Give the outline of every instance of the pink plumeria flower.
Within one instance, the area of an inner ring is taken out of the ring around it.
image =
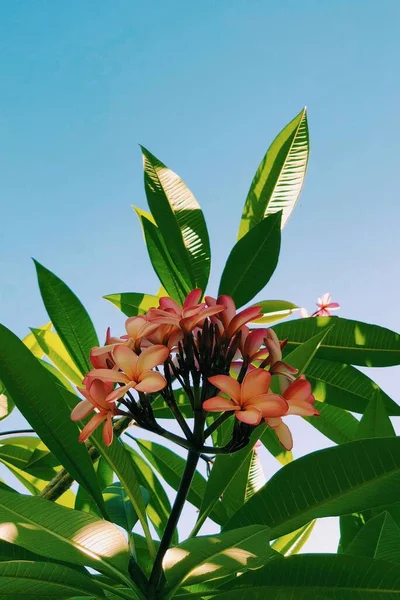
[[[230,338],[234,335],[245,325],[250,322],[262,317],[261,307],[257,306],[249,307],[237,313],[235,304],[232,298],[226,295],[221,295],[216,299],[210,296],[205,297],[208,307],[214,307],[218,305],[224,305],[226,309],[215,317],[211,317],[211,321],[219,328],[221,335],[227,338]]]
[[[98,379],[86,379],[86,388],[77,388],[85,399],[78,403],[78,405],[72,410],[71,417],[72,421],[79,421],[87,417],[94,410],[95,414],[85,426],[82,430],[79,437],[79,442],[83,442],[88,439],[95,429],[104,423],[102,435],[105,444],[108,446],[112,443],[113,437],[113,432],[112,417],[120,413],[115,405],[108,402],[108,398],[113,389],[113,383],[109,382],[105,382]]]
[[[288,409],[286,415],[313,416],[319,416],[319,411],[314,406],[315,400],[311,392],[311,386],[304,376],[301,376],[289,385],[282,395],[288,405]],[[268,418],[264,418],[268,425],[274,429],[280,443],[288,452],[293,448],[293,440],[290,430],[280,417]]]
[[[280,396],[269,392],[269,388],[271,380],[271,375],[265,371],[258,368],[247,373],[242,383],[229,376],[223,375],[216,375],[209,378],[210,382],[229,398],[224,397],[219,395],[208,399],[203,403],[203,409],[210,412],[234,411],[236,419],[251,425],[258,425],[261,421],[263,417],[278,417],[286,414],[288,407],[286,400]]]
[[[107,402],[112,402],[124,396],[130,389],[134,389],[139,392],[153,393],[162,390],[166,385],[166,379],[157,371],[152,371],[153,368],[165,362],[169,355],[169,348],[162,345],[156,345],[146,348],[138,355],[132,350],[124,345],[120,344],[115,346],[112,353],[115,364],[118,369],[95,369],[89,372],[86,378],[95,378],[105,382],[111,382],[123,384],[111,392],[107,398]]]
[[[327,293],[318,298],[317,305],[318,309],[315,314],[315,316],[331,316],[331,310],[336,310],[340,308],[340,305],[336,302],[331,302],[331,294]]]
[[[172,325],[179,328],[186,334],[191,333],[196,326],[202,326],[206,318],[226,310],[224,305],[218,305],[211,307],[206,307],[205,303],[199,304],[202,294],[202,290],[197,288],[189,293],[181,307],[172,299],[168,297],[160,298],[159,308],[155,309],[150,309],[147,314],[147,319],[152,323]]]

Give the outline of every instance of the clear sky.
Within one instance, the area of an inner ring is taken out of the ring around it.
[[[341,315],[400,330],[399,291],[399,152],[400,48],[399,44],[400,4],[397,0],[287,0],[279,3],[267,0],[169,1],[139,2],[135,0],[94,1],[9,0],[0,6],[0,184],[1,252],[0,320],[21,336],[47,320],[37,287],[31,255],[61,277],[77,292],[89,311],[101,335],[109,323],[117,334],[123,325],[122,315],[100,297],[106,294],[125,291],[156,292],[158,285],[150,266],[132,203],[145,208],[139,142],[181,175],[200,201],[209,223],[213,253],[213,273],[210,292],[216,291],[222,267],[236,236],[241,211],[253,173],[275,134],[307,104],[312,148],[306,184],[296,211],[284,233],[280,264],[267,289],[258,297],[287,299],[312,309],[315,298],[328,290],[342,306]],[[296,456],[329,443],[304,422],[295,428]],[[398,389],[399,367],[369,372],[399,403]],[[322,526],[308,548],[335,549],[334,525]]]

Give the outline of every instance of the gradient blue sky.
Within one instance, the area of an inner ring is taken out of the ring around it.
[[[398,177],[400,120],[399,44],[400,4],[397,0],[335,0],[289,0],[282,2],[251,0],[140,2],[134,0],[53,2],[49,0],[13,0],[0,6],[0,141],[1,267],[0,320],[21,336],[47,320],[38,290],[31,255],[66,281],[85,303],[100,333],[110,324],[116,333],[122,326],[123,316],[100,297],[105,294],[124,291],[155,292],[158,286],[151,270],[132,203],[145,208],[139,143],[144,145],[183,177],[202,205],[209,224],[213,253],[213,273],[210,291],[215,293],[223,264],[235,239],[241,210],[253,173],[273,137],[304,105],[308,106],[312,150],[305,187],[294,215],[284,233],[280,264],[267,289],[258,297],[286,299],[312,309],[315,298],[327,290],[342,304],[341,315],[400,330],[399,294]],[[328,444],[304,422],[295,427],[297,455]],[[376,370],[371,374],[397,402],[400,368]],[[318,535],[312,548],[332,549],[326,533]]]

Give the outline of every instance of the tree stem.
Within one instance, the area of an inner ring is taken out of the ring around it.
[[[162,562],[171,542],[173,534],[176,528],[184,506],[190,487],[200,456],[199,450],[190,449],[188,453],[187,461],[180,485],[162,538],[160,544],[150,577],[149,582],[149,587],[154,593],[158,590],[162,582],[163,576]]]

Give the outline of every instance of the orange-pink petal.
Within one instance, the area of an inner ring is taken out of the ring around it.
[[[216,396],[205,400],[202,406],[203,410],[211,412],[237,411],[241,409],[233,400],[225,398],[221,396]]]
[[[246,408],[243,410],[238,411],[235,413],[235,417],[242,422],[251,425],[257,425],[261,422],[262,418],[262,414],[257,408],[253,407]]]
[[[116,388],[106,396],[106,403],[111,403],[123,397],[128,391],[133,388],[135,383],[131,382],[127,384]]]
[[[270,373],[262,369],[256,369],[247,373],[245,377],[241,386],[241,403],[244,404],[246,403],[254,396],[267,393],[271,382],[271,377]]]
[[[136,390],[140,392],[153,393],[165,388],[166,384],[165,378],[158,372],[149,370],[140,374],[139,379],[138,378],[139,383],[135,387]]]
[[[83,419],[87,417],[94,409],[94,405],[90,401],[85,399],[78,403],[72,411],[70,417],[72,421],[78,421]]]
[[[256,306],[252,307],[245,309],[232,318],[225,331],[227,337],[232,337],[242,326],[251,321],[261,317],[262,315],[260,306]]]
[[[200,302],[202,294],[202,290],[200,288],[196,288],[189,293],[185,299],[184,303],[183,304],[183,308],[187,308],[187,307],[196,305]]]
[[[280,396],[272,393],[266,394],[261,394],[252,398],[246,403],[245,407],[255,407],[262,412],[263,417],[268,417],[268,418],[285,416],[288,410],[288,405],[286,401]]]
[[[99,379],[105,382],[112,382],[127,383],[131,380],[123,373],[114,369],[94,369],[88,373],[86,377],[88,380],[93,379]]]
[[[106,420],[107,416],[107,412],[102,412],[100,413],[96,413],[90,420],[82,430],[79,436],[79,442],[83,442],[88,439],[93,432],[102,422]]]
[[[137,374],[139,375],[144,372],[164,363],[168,357],[170,352],[166,346],[162,345],[155,345],[150,347],[143,350],[139,357],[137,364]]]
[[[103,440],[106,446],[110,446],[113,440],[113,433],[112,416],[110,412],[107,414],[107,418],[103,428],[102,434]]]
[[[241,400],[241,388],[240,384],[236,380],[229,376],[225,375],[216,375],[208,378],[210,383],[211,383],[221,391],[229,396],[239,405]]]
[[[113,357],[116,364],[126,375],[129,380],[134,380],[136,376],[138,360],[137,354],[126,345],[115,345],[113,352]]]

